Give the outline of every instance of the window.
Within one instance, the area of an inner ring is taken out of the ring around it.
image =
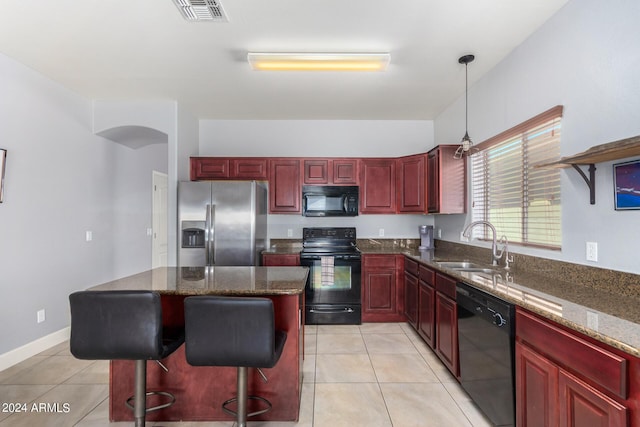
[[[485,220],[490,222],[497,228],[498,236],[505,235],[510,242],[533,246],[561,249],[561,220],[560,175],[559,169],[534,168],[536,164],[557,160],[559,156],[561,129],[562,106],[557,106],[531,119],[476,146],[478,151],[471,156],[472,178],[472,221]],[[487,227],[474,227],[473,237],[483,239],[490,238]]]

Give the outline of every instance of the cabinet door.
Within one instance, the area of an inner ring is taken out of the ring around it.
[[[190,160],[190,177],[191,181],[200,180],[225,179],[229,178],[229,170],[230,164],[229,159],[208,157],[192,157]]]
[[[418,333],[432,349],[435,348],[435,289],[422,280],[419,280],[418,325]]]
[[[440,209],[440,183],[439,164],[440,150],[436,149],[428,152],[427,165],[427,211],[430,213],[439,213]]]
[[[304,161],[304,184],[328,184],[330,179],[329,178],[329,160],[325,159],[309,159]]]
[[[563,370],[559,370],[559,393],[560,397],[559,404],[559,427],[589,426],[627,427],[627,411],[625,407],[587,384],[583,381]]]
[[[393,159],[363,159],[361,162],[360,209],[361,213],[381,214],[390,213],[395,213],[396,209],[396,161]]]
[[[466,157],[457,160],[453,157],[458,145],[440,145],[428,153],[429,158],[428,163],[428,196],[429,200],[428,205],[428,212],[433,213],[453,214],[466,212]]]
[[[435,300],[436,332],[436,353],[443,363],[450,371],[454,376],[458,377],[458,354],[457,319],[457,306],[455,301],[440,292],[436,292]]]
[[[368,270],[365,275],[364,292],[365,294],[363,312],[370,313],[388,313],[395,314],[396,310],[396,294],[395,271],[388,269]]]
[[[358,159],[335,159],[332,161],[333,181],[334,184],[355,185],[359,185],[359,176]]]
[[[402,158],[398,160],[398,211],[404,213],[426,213],[427,204],[426,199],[426,155],[416,155]]]
[[[301,185],[300,162],[298,159],[272,159],[269,165],[269,207],[270,213],[301,213]]]
[[[557,426],[558,408],[558,369],[556,365],[523,344],[516,342],[515,354],[516,372],[516,422],[518,427],[535,426]]]
[[[419,298],[418,291],[418,278],[409,272],[405,270],[405,315],[410,325],[417,329],[418,323],[418,302]]]
[[[268,179],[268,162],[266,158],[240,158],[236,159],[231,159],[230,166],[230,177],[233,178],[247,180],[264,180]]]
[[[299,254],[263,254],[263,266],[300,266],[300,259]]]
[[[398,280],[396,255],[364,255],[362,259],[363,272],[362,273],[362,322],[394,322],[403,320],[403,314],[399,311],[400,303],[399,299],[402,295]]]

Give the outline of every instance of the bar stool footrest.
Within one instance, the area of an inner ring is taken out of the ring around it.
[[[247,418],[260,415],[266,413],[272,409],[272,405],[270,401],[262,397],[258,396],[248,396],[246,400],[257,400],[262,402],[268,406],[263,409],[253,412],[247,414]],[[226,413],[233,416],[237,416],[237,412],[227,408],[228,405],[232,403],[237,402],[237,397],[235,397],[225,401],[222,405],[222,410]]]
[[[161,391],[152,391],[144,393],[146,396],[159,395],[169,398],[169,401],[167,402],[153,407],[145,408],[145,413],[147,413],[170,407],[175,403],[175,397],[172,393]],[[135,400],[135,396],[130,396],[125,403],[125,404],[129,409],[134,410],[134,404],[130,403]]]

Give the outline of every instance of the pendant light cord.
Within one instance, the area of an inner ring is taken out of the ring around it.
[[[465,135],[468,136],[468,62],[465,62]]]

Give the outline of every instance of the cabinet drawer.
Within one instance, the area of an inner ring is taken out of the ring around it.
[[[420,280],[425,282],[429,285],[433,287],[435,287],[435,271],[425,266],[421,265],[419,267],[419,276]]]
[[[626,399],[628,394],[627,385],[627,362],[624,358],[604,349],[531,314],[518,309],[516,313],[516,335],[520,341],[524,342],[568,370],[576,373],[620,397]]]
[[[376,268],[380,268],[389,269],[387,268],[395,269],[395,255],[365,255],[362,257],[363,267],[372,269]]]
[[[300,266],[300,259],[299,254],[263,254],[263,266]]]
[[[445,295],[446,295],[455,300],[456,298],[456,281],[448,276],[443,275],[439,273],[435,273],[435,286],[436,290],[440,292]]]
[[[412,274],[417,277],[418,275],[418,264],[417,262],[406,257],[405,258],[405,271],[406,271]]]

